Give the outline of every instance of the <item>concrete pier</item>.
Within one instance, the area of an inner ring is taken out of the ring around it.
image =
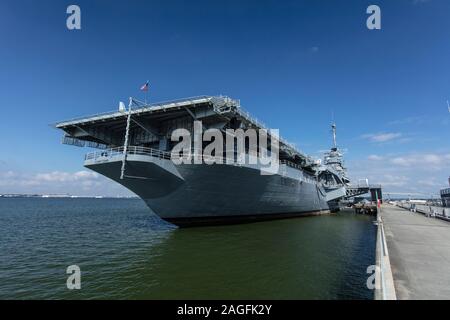
[[[439,219],[427,217],[420,213],[413,213],[405,209],[389,205],[383,205],[381,215],[394,283],[397,299],[450,299],[450,223]]]

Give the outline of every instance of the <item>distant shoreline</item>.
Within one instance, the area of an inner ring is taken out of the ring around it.
[[[0,194],[0,198],[9,198],[7,199],[16,198],[31,198],[54,199],[139,199],[139,197],[135,196],[115,196],[117,197],[111,196],[79,196],[69,195],[47,194]]]

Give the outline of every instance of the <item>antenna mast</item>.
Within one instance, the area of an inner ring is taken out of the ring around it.
[[[333,121],[332,125],[333,141],[333,146],[335,150],[337,148],[336,137],[336,125]]]

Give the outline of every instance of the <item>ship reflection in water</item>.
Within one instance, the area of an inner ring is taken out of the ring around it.
[[[0,199],[0,232],[2,236],[0,262],[0,298],[37,299],[61,298],[66,299],[173,299],[265,299],[373,299],[373,292],[366,288],[366,268],[375,262],[375,242],[376,230],[370,217],[347,212],[330,215],[236,225],[185,229],[177,229],[151,214],[141,200],[119,199]],[[67,290],[66,285],[66,267],[73,264],[79,265],[82,273],[81,290]]]

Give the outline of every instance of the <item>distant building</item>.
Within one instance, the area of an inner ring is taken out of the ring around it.
[[[440,191],[441,195],[442,203],[444,207],[450,207],[450,176],[449,179],[449,188],[443,189]]]

